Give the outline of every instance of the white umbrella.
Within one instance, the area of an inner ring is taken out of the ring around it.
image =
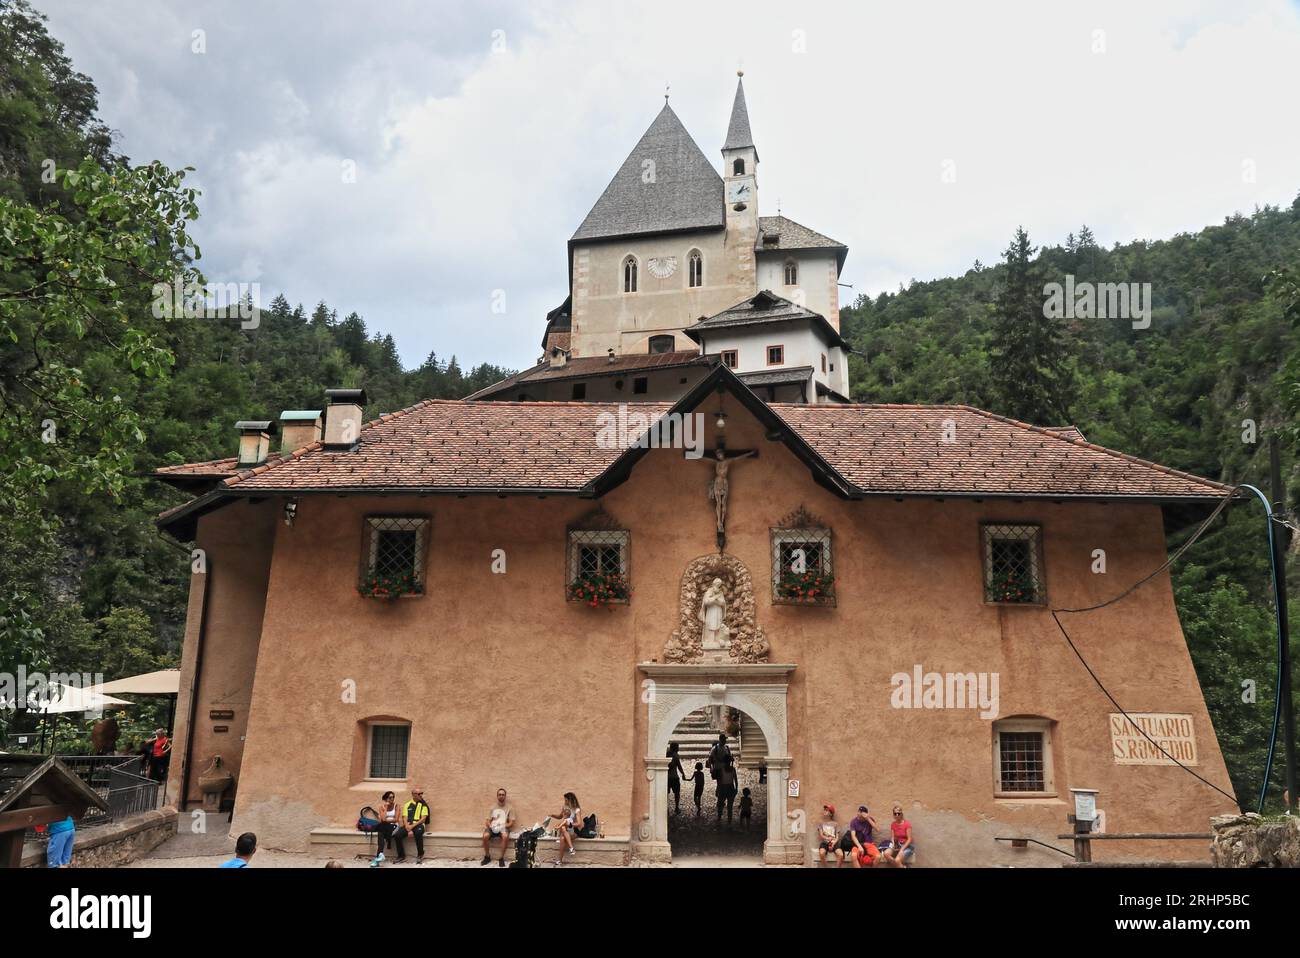
[[[174,694],[179,693],[180,669],[166,669],[119,679],[93,686],[88,691],[99,693],[134,694],[151,695]]]
[[[94,713],[102,712],[106,706],[131,706],[132,702],[100,693],[93,689],[85,689],[51,683],[48,687],[50,698],[45,707],[30,709],[39,713],[53,715],[79,712]]]

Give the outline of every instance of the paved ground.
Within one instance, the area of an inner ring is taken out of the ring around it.
[[[130,868],[213,868],[232,856],[233,841],[219,828],[214,832],[203,834],[177,834],[145,857],[126,866]],[[761,867],[761,858],[748,854],[705,853],[702,848],[690,854],[680,854],[671,867]],[[297,868],[324,867],[331,858],[309,854],[263,850],[256,853],[250,867],[265,868]],[[480,866],[477,860],[427,859],[423,865],[387,863],[379,867],[390,869],[412,870],[420,868],[477,868],[501,870],[495,863],[489,866]],[[355,859],[348,856],[335,856],[334,860],[349,868],[370,868],[368,858]],[[568,864],[561,867],[568,869],[614,867],[594,864]],[[652,863],[635,862],[633,867],[670,867]],[[539,862],[539,867],[558,867],[548,864]],[[758,848],[761,857],[761,839]]]
[[[759,784],[757,769],[740,769],[738,788],[750,788],[754,803],[753,814],[748,830],[743,828],[739,816],[739,795],[733,804],[734,816],[729,824],[724,814],[720,822],[716,813],[716,783],[706,777],[700,813],[696,815],[691,782],[684,783],[680,814],[674,814],[673,805],[669,806],[668,836],[673,848],[674,859],[685,861],[699,855],[715,860],[718,856],[761,859],[766,832],[767,811],[766,786]]]

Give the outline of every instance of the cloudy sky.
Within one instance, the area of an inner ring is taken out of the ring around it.
[[[1036,243],[1057,243],[1086,221],[1104,244],[1188,232],[1264,204],[1289,204],[1300,191],[1300,4],[1293,2],[952,3],[582,2],[212,2],[34,0],[74,61],[99,87],[102,114],[131,158],[192,167],[204,194],[198,235],[209,280],[261,283],[263,303],[279,292],[310,307],[320,299],[394,336],[408,367],[429,353],[523,368],[536,358],[545,312],[566,296],[565,243],[660,107],[668,84],[673,107],[704,151],[718,163],[738,66],[743,68],[756,145],[760,211],[784,214],[850,245],[843,281],[869,294],[995,261],[1019,223]],[[495,291],[504,290],[505,314],[492,311]]]

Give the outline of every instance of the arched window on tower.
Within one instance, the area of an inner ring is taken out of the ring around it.
[[[784,263],[784,284],[788,286],[798,285],[798,266],[796,260],[790,259]]]
[[[637,264],[636,260],[632,255],[628,255],[623,262],[623,293],[633,293],[637,292]]]
[[[703,283],[703,268],[702,255],[698,249],[692,249],[688,255],[688,287],[693,288],[702,287]]]
[[[737,158],[733,163],[733,175],[743,175],[745,172],[745,162],[743,158]]]

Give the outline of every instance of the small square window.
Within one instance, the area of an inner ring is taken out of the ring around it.
[[[1034,525],[990,524],[982,525],[982,540],[985,600],[990,603],[1007,604],[1040,604],[1045,601],[1040,542],[1040,526]]]
[[[368,776],[372,779],[406,779],[407,773],[410,729],[409,725],[383,724],[374,724],[369,727],[370,737]]]
[[[586,399],[586,382],[581,382],[572,384],[571,399],[577,401]]]
[[[782,345],[767,346],[767,365],[782,365],[784,362],[784,349]]]
[[[633,387],[634,394],[646,394],[648,391],[648,377],[635,377],[633,383]]]
[[[835,579],[832,566],[831,533],[828,528],[806,527],[802,528],[775,528],[771,532],[773,603],[778,604],[835,606]]]
[[[424,571],[423,566],[428,527],[428,518],[415,516],[369,516],[365,523],[365,539],[358,590],[363,595],[376,598],[396,598],[406,594],[420,594],[423,590]]]
[[[591,604],[626,604],[631,596],[628,579],[630,535],[627,530],[593,530],[571,529],[568,534],[566,596],[571,601],[579,601]]]
[[[738,365],[738,350],[723,350],[720,354],[723,365],[730,369],[735,369]]]
[[[1051,749],[1050,721],[1036,719],[1001,721],[994,724],[994,789],[997,794],[1008,796],[1025,795],[1048,796],[1055,794]]]

